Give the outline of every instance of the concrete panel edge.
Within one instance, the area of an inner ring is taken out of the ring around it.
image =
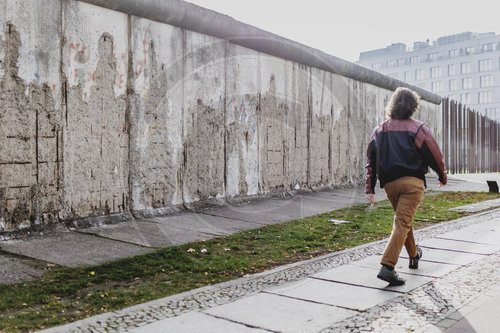
[[[344,60],[300,43],[293,41],[258,28],[238,21],[226,15],[180,0],[165,1],[161,0],[77,0],[94,5],[176,26],[227,40],[232,43],[282,58],[351,78],[363,82],[372,84],[385,89],[393,90],[401,86],[409,87],[419,93],[424,100],[436,104],[441,104],[441,96],[418,87],[414,86],[367,68]]]

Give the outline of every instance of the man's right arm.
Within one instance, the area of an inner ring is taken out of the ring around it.
[[[424,157],[429,166],[437,173],[439,181],[444,185],[448,184],[447,183],[447,172],[444,160],[444,157],[429,128],[426,124],[423,124],[419,130],[415,139],[415,143],[420,152]]]

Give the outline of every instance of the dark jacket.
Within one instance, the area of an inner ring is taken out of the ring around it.
[[[428,171],[429,166],[436,172],[441,183],[447,184],[447,173],[443,155],[440,150],[438,145],[432,135],[428,126],[424,123],[410,118],[404,120],[390,119],[377,126],[373,132],[367,151],[367,164],[366,193],[374,193],[377,177],[379,179],[381,189],[387,183],[402,177],[409,176],[417,177],[425,181],[425,175]]]

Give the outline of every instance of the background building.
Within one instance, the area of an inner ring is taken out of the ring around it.
[[[393,44],[385,48],[361,53],[357,63],[411,84],[434,92],[444,97],[449,97],[456,100],[493,119],[500,120],[500,36],[493,33],[478,33],[467,32],[459,34],[441,37],[432,43],[428,40],[424,42],[415,42],[412,48],[401,43]]]

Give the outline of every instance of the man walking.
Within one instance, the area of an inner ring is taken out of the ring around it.
[[[412,222],[417,209],[422,199],[426,185],[425,176],[429,166],[437,173],[440,187],[447,184],[447,173],[443,156],[427,125],[412,118],[419,106],[420,96],[410,89],[400,87],[394,92],[386,109],[388,119],[374,129],[367,151],[367,164],[366,193],[368,199],[373,206],[377,177],[380,182],[380,187],[384,189],[391,203],[395,213],[391,235],[381,261],[382,266],[377,276],[391,285],[403,285],[406,281],[399,277],[394,268],[404,244],[410,259],[409,267],[413,269],[418,268],[418,263],[422,256],[422,249],[415,244],[412,227]]]

